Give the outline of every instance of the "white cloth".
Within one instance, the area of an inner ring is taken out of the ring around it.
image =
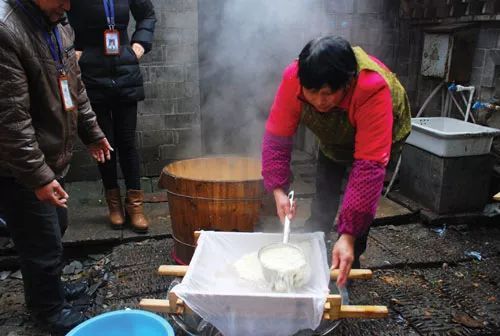
[[[246,255],[256,252],[262,247],[272,243],[282,242],[282,234],[256,233],[217,232],[204,231],[201,235],[187,273],[180,284],[174,287],[173,291],[195,312],[222,332],[224,336],[267,336],[286,336],[291,335],[302,329],[316,329],[322,319],[325,301],[329,291],[328,285],[330,279],[323,233],[319,232],[296,235],[291,235],[290,242],[301,247],[309,260],[312,275],[308,283],[294,293],[275,293],[268,287],[241,278],[234,265],[238,260]]]

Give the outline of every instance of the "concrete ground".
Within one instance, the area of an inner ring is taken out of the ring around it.
[[[382,320],[345,320],[331,335],[500,335],[500,226],[480,224],[473,222],[432,227],[422,224],[419,214],[383,197],[380,203],[375,224],[371,231],[367,250],[362,261],[363,267],[374,270],[374,279],[353,282],[350,297],[353,304],[388,305],[390,317]],[[90,317],[104,312],[127,307],[134,308],[142,298],[164,298],[173,278],[157,276],[156,271],[159,265],[173,263],[170,256],[173,245],[171,224],[165,193],[157,189],[155,179],[143,179],[143,187],[148,192],[146,208],[152,221],[151,231],[146,235],[133,234],[129,229],[114,231],[109,228],[105,219],[106,210],[99,183],[89,182],[73,183],[67,186],[70,197],[70,227],[65,237],[66,259],[63,277],[68,281],[86,279],[92,284],[89,294],[74,302]],[[40,326],[34,325],[25,309],[22,282],[17,271],[15,253],[7,238],[0,238],[0,335],[14,336],[29,335],[47,335]],[[298,195],[299,209],[293,228],[299,228],[307,217],[314,190],[314,165],[309,157],[299,153],[294,158],[294,188]],[[279,230],[272,203],[267,203],[260,220],[259,228]]]

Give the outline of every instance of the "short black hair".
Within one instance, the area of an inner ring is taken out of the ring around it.
[[[301,85],[307,89],[320,89],[326,84],[334,91],[346,87],[350,81],[357,73],[357,62],[353,51],[349,42],[340,37],[334,36],[328,36],[315,39],[308,42],[299,55],[298,71],[298,75]]]

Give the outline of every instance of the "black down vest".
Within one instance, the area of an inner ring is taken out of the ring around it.
[[[134,43],[140,43],[144,48],[146,53],[150,51],[152,47],[154,29],[156,21],[154,8],[150,0],[114,0],[115,14],[115,27],[120,33],[120,54],[115,56],[105,56],[104,51],[104,32],[108,27],[104,7],[102,0],[71,0],[71,9],[68,15],[69,21],[75,31],[75,49],[83,52],[79,62],[82,73],[82,78],[87,90],[88,95],[92,103],[99,103],[110,99],[124,101],[139,101],[144,99],[143,79],[139,67],[139,62],[130,46]],[[127,32],[130,16],[130,12],[137,23],[130,39]]]

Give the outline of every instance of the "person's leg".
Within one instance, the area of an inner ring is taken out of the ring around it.
[[[59,211],[52,205],[38,200],[33,192],[10,178],[1,178],[2,192],[0,196],[0,205],[5,213],[7,225],[16,249],[19,254],[25,292],[26,305],[32,312],[35,317],[47,323],[49,328],[53,327],[57,329],[65,330],[83,321],[83,316],[79,313],[67,308],[61,279],[62,257],[62,250],[61,233],[67,220],[66,211]],[[65,223],[60,223],[60,218]]]
[[[100,127],[103,131],[106,137],[112,148],[115,148],[115,133],[112,113],[111,110],[107,104],[92,104],[92,107],[96,115],[98,123]],[[111,151],[111,159],[107,160],[103,163],[99,163],[98,166],[101,176],[105,190],[110,190],[118,188],[117,171],[117,166],[116,155],[115,151]]]
[[[93,108],[96,114],[98,123],[105,134],[111,146],[116,150],[111,152],[111,158],[103,163],[99,163],[98,166],[105,191],[105,197],[108,207],[110,224],[113,229],[121,229],[125,221],[120,191],[118,184],[117,165],[116,143],[115,134],[115,129],[112,110],[108,104],[92,104]]]
[[[335,162],[326,157],[320,150],[317,163],[316,186],[316,192],[311,205],[311,214],[309,218],[306,222],[306,230],[311,232],[318,231],[322,231],[327,235],[332,231],[340,202],[342,181],[346,171],[346,166]]]
[[[137,120],[137,103],[134,102],[116,104],[113,108],[113,116],[115,135],[115,141],[118,152],[120,166],[124,176],[127,190],[126,203],[125,208],[130,220],[133,230],[140,233],[145,233],[148,229],[149,223],[144,213],[143,207],[144,193],[141,189],[140,182],[139,155],[137,150],[135,141]]]
[[[5,192],[2,192],[1,201],[5,205],[7,224],[13,241],[20,257],[25,291],[26,303],[36,314],[47,315],[55,312],[61,309],[65,303],[60,278],[62,252],[61,233],[56,208],[48,203],[40,202],[34,193],[23,186],[11,180],[8,184],[4,181]],[[6,193],[10,197],[5,197]]]
[[[127,102],[113,105],[113,120],[115,135],[115,140],[121,169],[125,180],[125,184],[127,189],[137,190],[141,189],[140,182],[140,164],[138,151],[136,147],[137,108],[137,102]]]

